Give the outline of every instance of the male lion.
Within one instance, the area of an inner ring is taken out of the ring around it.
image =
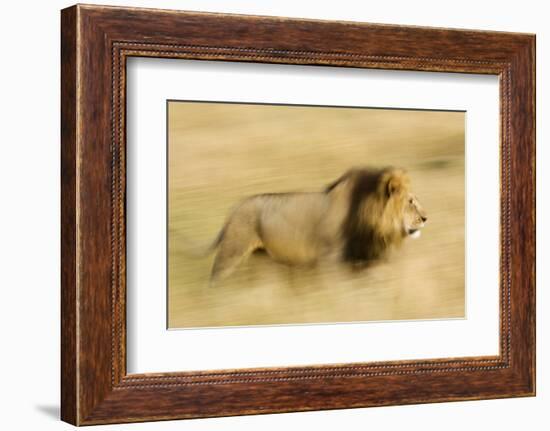
[[[313,265],[325,257],[355,264],[367,264],[381,257],[393,246],[398,246],[406,236],[418,237],[428,217],[415,196],[410,192],[408,175],[401,169],[388,167],[383,169],[361,168],[351,169],[321,192],[260,194],[244,199],[233,211],[209,250],[217,249],[211,275],[211,282],[227,277],[238,265],[254,251],[263,250],[274,260],[292,265]]]

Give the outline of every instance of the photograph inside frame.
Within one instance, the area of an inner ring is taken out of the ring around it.
[[[465,318],[465,112],[382,108],[260,104],[169,100],[167,104],[168,204],[167,324],[170,329],[185,328]]]

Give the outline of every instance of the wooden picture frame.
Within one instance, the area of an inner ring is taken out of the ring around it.
[[[111,7],[78,5],[62,10],[61,21],[62,231],[61,419],[72,424],[81,425],[406,404],[526,396],[535,395],[535,35],[525,34],[415,27]],[[501,176],[500,355],[494,356],[237,370],[140,374],[126,374],[125,151],[125,64],[130,56],[310,65],[327,65],[343,67],[492,74],[500,77]]]

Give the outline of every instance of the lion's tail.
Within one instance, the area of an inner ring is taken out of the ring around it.
[[[199,259],[200,258],[204,258],[211,254],[219,245],[223,237],[225,229],[221,229],[215,239],[209,243],[205,244],[199,244],[190,240],[182,235],[174,232],[171,232],[169,239],[172,250],[177,253],[180,253],[187,257]]]

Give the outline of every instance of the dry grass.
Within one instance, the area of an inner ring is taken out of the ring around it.
[[[169,328],[191,327],[443,318],[464,316],[465,289],[464,268],[465,236],[464,209],[464,113],[367,109],[324,108],[171,102],[169,108]],[[207,243],[215,237],[231,208],[243,198],[256,193],[292,191],[318,191],[353,165],[400,166],[409,170],[414,190],[428,213],[429,221],[420,240],[407,240],[403,248],[375,267],[360,273],[351,273],[344,265],[305,270],[280,265],[261,255],[255,255],[222,285],[212,289],[207,287],[212,258],[191,259],[181,252],[181,242]]]

